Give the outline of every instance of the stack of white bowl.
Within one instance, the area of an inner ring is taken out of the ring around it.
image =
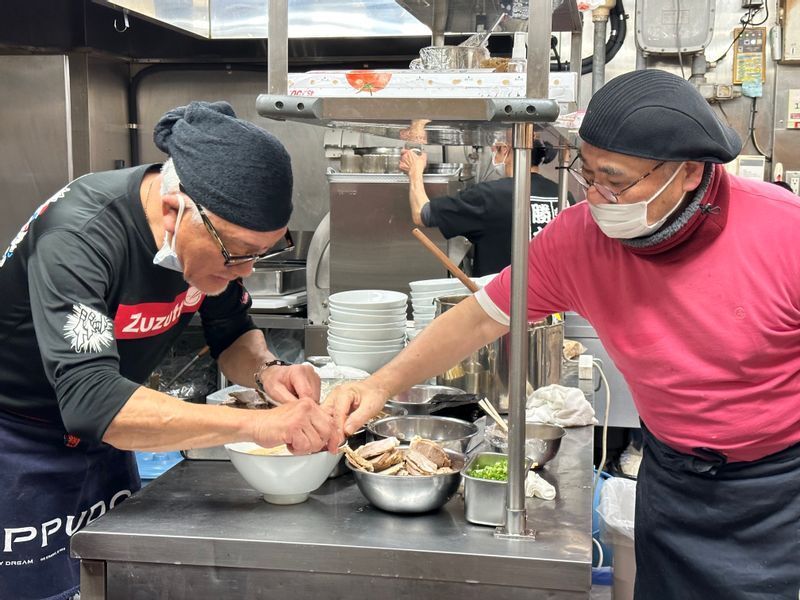
[[[437,297],[461,295],[466,295],[471,292],[457,279],[451,278],[442,278],[440,279],[430,279],[414,281],[409,283],[415,329],[423,329],[435,316],[436,307],[434,301]]]
[[[334,294],[329,297],[328,353],[336,365],[353,367],[372,373],[387,363],[402,350],[405,345],[406,316],[408,296],[399,292],[383,290],[352,290]]]

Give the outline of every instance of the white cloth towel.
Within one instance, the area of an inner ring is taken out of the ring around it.
[[[528,396],[526,407],[526,421],[531,421],[556,424],[565,427],[590,425],[598,423],[593,409],[580,389],[553,384],[538,389]]]
[[[555,487],[548,482],[535,472],[532,470],[528,472],[525,481],[525,493],[526,497],[537,497],[546,500],[553,500],[556,496]]]

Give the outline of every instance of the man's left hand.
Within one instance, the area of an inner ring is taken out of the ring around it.
[[[274,365],[264,370],[261,374],[261,380],[266,392],[271,398],[280,403],[294,402],[301,398],[310,398],[319,404],[320,394],[320,379],[311,365],[303,364],[286,366]]]

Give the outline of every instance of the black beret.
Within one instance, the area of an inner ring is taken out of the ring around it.
[[[193,200],[227,221],[254,231],[274,231],[287,225],[292,212],[292,194],[293,178],[289,154],[277,138],[251,123],[237,118],[231,105],[226,102],[198,102],[171,109],[161,117],[154,129],[154,141],[157,147],[172,158],[176,172],[187,193]]]
[[[706,101],[692,84],[680,77],[661,70],[647,69],[627,73],[613,79],[594,94],[589,103],[579,133],[582,139],[593,146],[609,151],[649,159],[671,161],[698,161],[718,163],[728,163],[739,154],[742,144],[738,134],[719,120]]]

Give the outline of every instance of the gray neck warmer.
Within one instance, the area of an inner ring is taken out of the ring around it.
[[[704,197],[713,177],[714,167],[712,163],[706,162],[704,168],[703,177],[697,189],[695,190],[691,200],[671,223],[648,236],[624,240],[619,240],[623,245],[633,248],[646,248],[655,246],[663,243],[679,233],[696,213],[700,208],[701,202]]]

